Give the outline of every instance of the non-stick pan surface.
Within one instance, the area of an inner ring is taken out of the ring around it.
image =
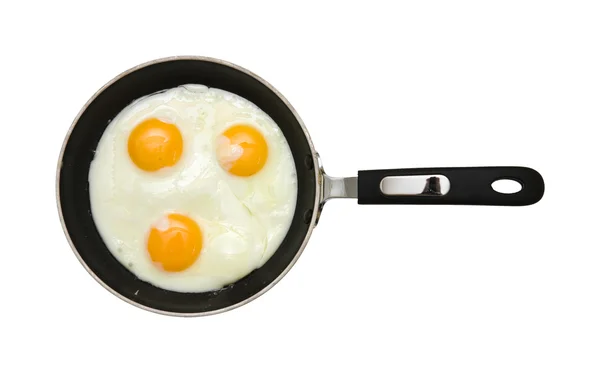
[[[146,309],[167,314],[182,315],[204,315],[231,309],[255,298],[272,286],[290,269],[304,248],[316,219],[319,200],[317,158],[310,139],[300,119],[292,107],[276,90],[254,74],[232,64],[214,59],[191,57],[179,57],[150,62],[132,69],[122,74],[109,83],[90,99],[77,117],[64,143],[57,175],[57,187],[59,211],[67,237],[80,261],[99,282],[116,295]],[[254,103],[270,116],[280,127],[292,151],[298,178],[298,197],[291,227],[279,248],[266,264],[235,283],[221,290],[207,293],[180,293],[160,289],[140,280],[117,261],[108,250],[98,233],[91,215],[88,182],[88,171],[98,143],[109,122],[123,109],[134,100],[152,93],[190,83],[202,84],[235,93]]]

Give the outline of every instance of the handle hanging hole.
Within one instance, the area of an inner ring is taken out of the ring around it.
[[[493,190],[498,193],[505,194],[514,194],[519,192],[523,189],[523,185],[519,182],[515,180],[507,179],[501,179],[494,181],[491,185]]]

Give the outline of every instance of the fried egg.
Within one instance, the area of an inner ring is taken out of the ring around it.
[[[89,187],[92,217],[105,244],[116,259],[139,278],[157,287],[177,292],[201,292],[217,290],[240,279],[264,264],[280,246],[291,224],[297,197],[297,175],[291,151],[282,131],[271,118],[253,103],[232,93],[200,85],[185,85],[143,97],[130,104],[111,121],[98,144],[89,172]]]

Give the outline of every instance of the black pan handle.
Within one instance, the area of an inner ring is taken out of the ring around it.
[[[425,168],[358,171],[358,204],[423,204],[446,205],[487,205],[524,206],[534,204],[542,198],[545,188],[542,176],[536,171],[530,168],[522,167],[466,167],[462,168]],[[506,179],[516,181],[521,184],[522,189],[516,193],[508,194],[496,192],[492,187],[493,182]]]

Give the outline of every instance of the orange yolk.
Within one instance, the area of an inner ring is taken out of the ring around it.
[[[234,125],[226,130],[217,140],[217,158],[222,168],[233,175],[240,176],[250,176],[255,174],[262,169],[266,162],[268,155],[268,149],[266,141],[260,131],[255,128],[248,125]]]
[[[195,262],[201,252],[203,239],[201,230],[195,221],[188,217],[180,214],[169,214],[158,222],[152,227],[148,236],[147,245],[147,249],[152,261],[164,270],[170,272],[177,272],[185,270]]]
[[[151,118],[137,125],[130,134],[128,142],[128,148],[129,156],[136,166],[145,171],[156,171],[162,168],[172,166],[176,164],[180,158],[183,150],[183,141],[182,136],[179,130],[174,124],[166,123],[155,118]]]

